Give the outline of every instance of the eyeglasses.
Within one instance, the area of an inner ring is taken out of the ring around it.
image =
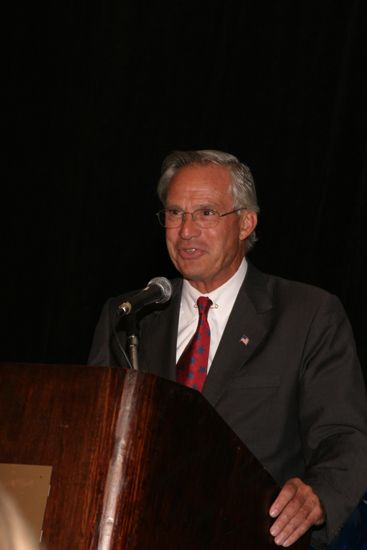
[[[166,228],[173,228],[178,227],[182,224],[186,217],[186,215],[191,215],[192,221],[196,223],[199,227],[204,229],[213,227],[217,225],[220,218],[240,211],[246,209],[244,206],[222,214],[217,211],[209,208],[201,208],[192,212],[188,212],[175,208],[162,209],[162,210],[156,213],[159,223]]]

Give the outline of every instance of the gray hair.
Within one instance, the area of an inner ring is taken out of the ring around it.
[[[158,195],[163,205],[165,204],[169,186],[171,180],[179,169],[192,164],[201,165],[207,165],[211,164],[228,167],[231,175],[231,190],[233,198],[233,209],[244,208],[257,212],[259,211],[254,180],[249,167],[245,164],[240,162],[238,158],[233,155],[221,151],[213,150],[198,150],[196,151],[174,151],[165,158],[162,164],[161,176],[158,183],[157,189]],[[252,248],[257,239],[254,230],[247,239],[247,250]]]

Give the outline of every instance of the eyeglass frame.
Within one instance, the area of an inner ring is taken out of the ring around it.
[[[198,212],[207,210],[219,215],[215,218],[216,220],[214,225],[208,227],[215,227],[219,221],[219,219],[228,215],[247,209],[247,207],[241,207],[221,214],[216,210],[209,208],[202,207],[197,209],[192,212],[172,208],[171,210],[175,210],[179,211],[181,215],[179,223],[177,225],[169,226],[164,225],[161,221],[160,216],[170,209],[165,208],[158,211],[155,215],[156,215],[161,226],[167,229],[180,227],[185,219],[185,215],[190,214],[193,222],[197,224],[201,228],[205,229],[206,227],[203,227],[195,220],[194,215]]]

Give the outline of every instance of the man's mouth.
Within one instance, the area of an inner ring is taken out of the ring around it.
[[[191,258],[197,258],[201,257],[203,253],[202,249],[200,249],[196,247],[188,247],[182,248],[182,246],[179,250],[179,254],[182,258],[186,259]]]

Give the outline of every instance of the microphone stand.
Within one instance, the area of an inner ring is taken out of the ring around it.
[[[138,361],[138,338],[136,334],[137,330],[136,325],[136,315],[133,313],[129,315],[127,322],[127,336],[128,356],[133,370],[137,371],[139,370]]]

